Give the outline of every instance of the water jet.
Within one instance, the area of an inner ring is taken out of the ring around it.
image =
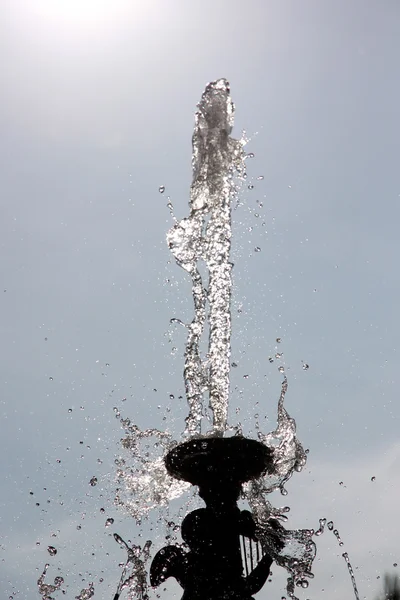
[[[156,554],[150,568],[150,583],[154,588],[173,576],[183,588],[185,600],[249,599],[263,587],[269,575],[273,559],[289,570],[288,593],[294,599],[294,585],[308,586],[305,577],[312,577],[311,566],[316,552],[311,530],[287,531],[278,521],[287,519],[265,499],[265,494],[275,489],[285,492],[284,485],[295,469],[300,471],[306,461],[306,454],[296,436],[295,423],[283,406],[288,383],[284,376],[278,408],[278,427],[267,436],[259,432],[259,440],[248,439],[236,428],[236,435],[229,436],[228,415],[230,361],[232,264],[230,260],[232,200],[237,196],[241,181],[246,179],[244,139],[236,140],[230,137],[233,125],[234,109],[228,82],[223,78],[207,85],[196,111],[192,155],[193,178],[191,187],[189,216],[175,223],[167,235],[168,244],[177,262],[191,277],[194,312],[193,321],[187,325],[188,334],[185,352],[184,378],[189,411],[183,441],[168,451],[164,459],[166,471],[173,479],[195,485],[206,506],[186,514],[180,529],[185,546],[167,545]],[[208,324],[208,347],[205,356],[201,356],[200,341]],[[237,504],[240,495],[248,500],[251,510],[240,510]],[[213,416],[208,416],[209,431],[201,432],[208,409]],[[204,282],[200,264],[206,265],[208,281]],[[250,549],[249,562],[243,549],[247,544]],[[206,392],[209,398],[208,408],[204,401]],[[292,557],[290,550],[291,546],[296,549]],[[169,207],[173,216],[173,207],[169,201]]]

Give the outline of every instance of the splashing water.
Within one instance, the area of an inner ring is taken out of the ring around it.
[[[222,435],[226,429],[229,389],[229,370],[231,323],[230,305],[232,284],[230,255],[231,239],[231,202],[237,191],[233,179],[234,173],[244,173],[243,150],[244,142],[229,137],[233,126],[234,106],[230,96],[229,83],[224,79],[220,79],[206,86],[196,113],[195,126],[192,140],[193,150],[192,158],[193,178],[191,187],[189,216],[176,223],[167,234],[167,242],[179,266],[188,272],[192,279],[192,290],[195,312],[193,320],[188,326],[188,335],[185,353],[184,380],[189,410],[185,433],[190,436],[201,433],[201,421],[203,414],[203,394],[208,390],[213,419],[213,435]],[[209,327],[208,353],[204,359],[200,354],[200,344],[207,316]],[[208,284],[206,289],[199,266],[203,260],[208,270]]]
[[[192,144],[193,148],[192,159],[193,178],[191,187],[189,216],[175,223],[167,235],[167,242],[178,264],[191,275],[194,312],[193,321],[186,326],[188,331],[185,353],[184,380],[189,410],[184,435],[191,436],[201,433],[201,422],[204,415],[203,396],[208,391],[213,418],[213,435],[222,435],[227,425],[229,386],[231,320],[230,306],[232,282],[231,277],[232,265],[229,260],[231,241],[231,202],[237,192],[234,182],[234,174],[244,174],[243,146],[245,142],[234,140],[230,135],[233,125],[234,108],[227,81],[221,79],[208,85],[203,94],[196,113]],[[120,419],[126,434],[121,446],[130,451],[129,466],[123,458],[118,459],[116,504],[122,506],[138,520],[152,508],[164,504],[179,496],[189,487],[188,483],[171,478],[165,468],[163,457],[177,442],[173,442],[170,435],[153,429],[143,431],[127,419]],[[200,353],[200,345],[207,321],[209,328],[208,352],[203,359]],[[209,274],[206,288],[199,268],[202,262],[206,265]],[[140,443],[148,440],[146,452]],[[154,459],[155,445],[161,451]],[[179,318],[170,321],[183,324]],[[159,191],[164,193],[165,187],[161,186]]]
[[[191,437],[201,435],[202,420],[205,415],[204,396],[208,391],[212,418],[211,435],[223,435],[227,428],[227,415],[229,395],[231,316],[230,308],[232,287],[230,255],[231,239],[231,203],[239,191],[233,176],[245,177],[243,140],[237,141],[230,137],[233,125],[234,109],[227,80],[220,79],[207,86],[198,105],[192,142],[193,148],[192,160],[193,178],[191,187],[189,216],[175,222],[167,235],[167,241],[177,263],[191,276],[194,316],[190,324],[186,325],[188,333],[185,351],[184,380],[189,410],[184,435]],[[266,495],[276,489],[286,494],[284,485],[295,471],[301,471],[306,462],[306,454],[296,436],[296,424],[283,406],[288,385],[285,375],[278,404],[278,422],[275,431],[268,434],[258,433],[259,440],[273,450],[274,468],[269,475],[246,486],[245,493],[258,527],[258,535],[263,551],[271,554],[279,565],[287,569],[290,575],[287,588],[290,597],[294,599],[294,585],[309,586],[306,577],[312,578],[311,567],[316,552],[311,530],[287,531],[275,520],[275,538],[278,534],[284,542],[284,548],[274,546],[270,518],[286,520],[283,509],[275,509],[266,499]],[[120,419],[126,435],[121,444],[132,453],[129,467],[123,459],[118,460],[118,482],[123,485],[117,490],[116,503],[125,507],[138,521],[145,512],[178,496],[189,486],[185,483],[171,478],[166,471],[162,457],[175,445],[170,435],[153,429],[142,431],[127,419]],[[201,357],[200,346],[207,323],[208,327],[208,348],[205,356]],[[206,284],[200,269],[205,265],[208,279]],[[161,453],[154,459],[154,445]],[[148,445],[144,448],[140,447],[144,440]],[[173,318],[172,322],[182,323],[179,319]],[[154,439],[153,452],[149,451]]]
[[[49,567],[48,562],[45,566],[43,571],[37,582],[39,594],[42,596],[42,600],[54,600],[50,595],[61,588],[61,586],[64,582],[63,578],[59,576],[54,579],[54,584],[46,584],[45,581],[47,571]]]
[[[49,567],[48,562],[45,566],[43,571],[37,582],[38,587],[38,591],[42,598],[42,600],[55,600],[50,594],[60,590],[61,586],[64,582],[64,578],[59,576],[54,578],[54,584],[46,584],[45,581],[47,571]],[[88,600],[94,596],[95,589],[93,583],[89,583],[89,587],[82,589],[79,595],[75,596],[75,600]],[[65,594],[65,591],[62,592]]]
[[[88,600],[94,596],[94,587],[93,583],[90,583],[88,587],[81,590],[80,594],[77,596],[75,596],[75,600]]]
[[[125,431],[125,436],[121,441],[122,447],[129,451],[129,463],[123,458],[116,459],[117,469],[117,477],[118,487],[116,491],[115,501],[116,505],[122,507],[139,523],[143,516],[153,508],[168,504],[171,500],[180,496],[191,486],[187,483],[171,477],[167,472],[163,457],[176,443],[172,441],[170,434],[156,429],[141,430],[138,426],[131,423],[129,419],[120,418],[120,422]]]
[[[251,492],[248,496],[248,500],[257,525],[256,536],[261,543],[263,554],[268,553],[278,565],[286,569],[290,575],[287,582],[287,591],[290,598],[297,600],[294,594],[295,586],[307,588],[309,584],[307,578],[313,579],[314,575],[311,571],[312,564],[316,554],[316,546],[312,539],[315,530],[310,529],[288,530],[283,527],[278,520],[286,520],[286,516],[282,514],[282,509],[275,509],[266,499],[262,489],[262,481],[253,483]]]
[[[185,388],[189,409],[184,436],[189,437],[202,435],[202,419],[207,416],[203,397],[207,392],[212,415],[211,430],[205,435],[222,436],[227,430],[230,361],[232,266],[230,260],[231,238],[231,205],[238,192],[235,176],[245,179],[243,140],[236,140],[230,137],[233,125],[234,109],[226,79],[220,79],[207,86],[198,105],[192,142],[193,150],[192,158],[193,178],[191,187],[189,216],[175,222],[167,235],[167,242],[177,262],[191,277],[195,317],[186,327],[188,334],[185,351],[184,376]],[[319,530],[308,529],[290,530],[283,527],[289,507],[275,508],[267,499],[266,495],[278,489],[286,496],[285,485],[295,471],[300,472],[306,463],[307,456],[296,435],[296,423],[283,406],[289,383],[284,375],[278,404],[276,429],[268,434],[258,431],[258,440],[272,450],[273,464],[267,475],[244,485],[244,493],[256,523],[256,537],[263,553],[271,556],[277,564],[288,571],[287,594],[293,600],[298,600],[295,595],[296,587],[308,588],[316,547],[312,537],[321,535],[326,527],[332,531],[341,547],[343,543],[331,520],[319,519]],[[129,463],[122,457],[116,459],[118,487],[114,502],[125,509],[139,522],[146,513],[179,497],[191,485],[168,475],[163,458],[177,443],[169,433],[153,429],[142,430],[128,419],[120,418],[120,411],[115,407],[116,415],[126,433],[120,444],[130,454]],[[114,598],[118,600],[125,589],[129,599],[148,600],[146,564],[149,559],[151,542],[147,541],[143,547],[127,543],[115,532],[114,539],[128,554]],[[45,583],[47,563],[37,583],[42,600],[54,600],[51,595],[60,589],[65,580],[57,576],[52,584]],[[88,600],[94,596],[94,586],[91,582],[88,588],[82,590],[75,600]],[[357,600],[359,596],[352,567],[346,552],[342,554],[346,562]],[[203,357],[200,348],[206,327],[208,325],[208,349]],[[205,264],[208,278],[206,283],[201,272]],[[94,475],[89,482],[94,488],[98,481]],[[58,551],[49,545],[48,552],[54,556]],[[228,429],[241,433],[239,424]],[[106,526],[112,525],[114,519],[107,519]],[[165,192],[165,186],[159,187],[160,194]],[[283,353],[276,353],[275,358],[280,359]],[[184,323],[175,318],[171,322]],[[284,367],[280,366],[279,371],[284,374]],[[302,369],[309,369],[305,362]]]
[[[345,559],[347,566],[351,579],[355,596],[356,600],[360,600],[360,599],[355,578],[353,569],[348,556],[348,552],[347,554],[346,552],[341,555]]]
[[[128,590],[128,600],[138,599],[141,600],[148,600],[147,585],[147,576],[145,566],[150,556],[151,541],[149,539],[145,544],[143,549],[139,546],[135,545],[129,546],[122,538],[119,534],[115,533],[114,536],[115,541],[126,550],[128,555],[122,573],[114,598],[114,600],[118,600],[123,590]]]
[[[294,471],[300,472],[306,464],[307,456],[302,445],[296,436],[296,423],[294,419],[290,417],[284,406],[284,402],[288,387],[288,382],[285,375],[282,383],[277,412],[277,426],[275,430],[267,434],[263,434],[260,430],[258,433],[259,440],[266,445],[273,451],[274,471],[269,475],[263,478],[262,493],[269,493],[279,488],[284,496],[288,493],[283,486],[290,478]]]
[[[286,530],[277,520],[286,521],[287,517],[283,513],[288,510],[275,509],[265,496],[278,488],[284,496],[288,493],[283,485],[289,480],[294,471],[301,471],[306,463],[307,456],[301,444],[296,436],[296,424],[294,419],[290,417],[284,406],[284,402],[288,387],[286,375],[282,383],[280,398],[278,402],[278,421],[276,429],[268,434],[258,433],[259,440],[272,450],[274,467],[273,472],[258,480],[249,482],[245,487],[244,491],[257,525],[257,536],[262,546],[263,552],[272,556],[277,564],[283,567],[288,571],[290,576],[287,583],[287,592],[290,598],[295,599],[294,590],[296,585],[307,589],[308,585],[307,578],[313,578],[311,567],[316,554],[316,546],[312,539],[314,533],[313,529]],[[277,544],[277,539],[283,543],[283,548]]]
[[[192,279],[192,291],[195,313],[188,330],[185,354],[184,378],[189,410],[185,433],[190,436],[201,434],[201,420],[204,414],[203,395],[208,390],[213,416],[212,435],[221,435],[227,430],[227,414],[229,395],[229,368],[231,324],[230,306],[232,281],[229,257],[231,241],[231,201],[238,192],[232,180],[235,173],[244,175],[244,140],[237,141],[230,137],[233,124],[234,109],[227,80],[221,79],[208,85],[198,106],[193,137],[193,178],[191,191],[189,216],[176,223],[167,234],[168,244],[178,264],[189,273]],[[295,598],[293,593],[294,585],[309,586],[305,577],[312,577],[311,567],[316,551],[312,530],[287,531],[278,524],[285,548],[280,552],[270,547],[271,533],[270,518],[276,516],[287,519],[264,498],[267,494],[278,488],[286,495],[284,485],[294,471],[301,471],[306,462],[306,454],[296,436],[296,425],[285,409],[284,402],[288,384],[285,375],[278,404],[278,422],[276,430],[268,434],[258,433],[259,440],[273,450],[274,469],[268,476],[247,485],[245,493],[258,525],[259,536],[264,552],[269,552],[279,564],[289,570],[288,591],[290,598]],[[200,355],[200,344],[207,317],[209,326],[208,352],[203,360]],[[199,267],[202,260],[208,269],[208,289],[205,288]]]
[[[318,536],[322,534],[326,525],[329,531],[331,531],[336,538],[340,547],[344,545],[339,533],[338,529],[334,528],[334,524],[332,520],[327,523],[327,518],[320,518],[319,521],[320,526],[314,535]],[[342,555],[346,563],[347,567],[351,580],[353,588],[354,594],[356,600],[360,600],[359,594],[355,577],[353,569],[347,552],[344,552]]]
[[[245,139],[235,140],[230,137],[233,125],[234,109],[226,79],[220,79],[207,86],[198,105],[192,142],[192,163],[193,173],[188,216],[178,221],[174,216],[170,199],[168,205],[175,222],[167,235],[167,241],[176,261],[191,277],[194,314],[192,321],[186,325],[176,318],[170,320],[185,326],[188,333],[185,350],[184,381],[189,411],[183,436],[190,437],[202,435],[202,419],[208,415],[203,398],[207,392],[212,415],[211,428],[205,435],[222,436],[228,430],[227,419],[229,388],[231,317],[230,307],[232,285],[230,256],[231,242],[231,204],[239,192],[235,179],[245,178],[244,151]],[[288,571],[287,596],[294,600],[296,587],[307,588],[313,575],[311,570],[317,547],[312,538],[323,533],[325,525],[333,531],[333,525],[320,518],[319,530],[308,529],[290,530],[283,527],[289,507],[275,508],[267,499],[267,495],[278,488],[286,496],[285,485],[295,471],[300,472],[306,463],[307,455],[296,435],[296,422],[289,415],[284,405],[289,382],[284,374],[277,410],[277,428],[266,434],[258,430],[258,440],[272,450],[273,467],[266,476],[245,485],[244,492],[256,523],[257,538],[263,554],[268,553],[277,564]],[[116,459],[118,487],[116,494],[116,504],[125,508],[138,522],[150,509],[167,504],[190,487],[188,483],[169,477],[162,458],[177,444],[168,433],[154,429],[142,430],[128,419],[121,418],[116,408],[116,415],[125,431],[121,446],[130,453],[129,465],[123,458]],[[148,600],[145,565],[149,557],[150,540],[143,547],[127,544],[117,533],[114,539],[127,550],[128,555],[114,599],[118,600],[123,590],[128,590],[129,599]],[[346,553],[344,555],[353,583],[356,600],[359,600],[353,572]],[[208,346],[204,357],[200,348],[208,325]],[[241,433],[239,424],[228,429]],[[338,531],[334,530],[338,543],[342,545]],[[164,194],[165,186],[160,186],[159,192]],[[276,359],[283,355],[277,352]]]

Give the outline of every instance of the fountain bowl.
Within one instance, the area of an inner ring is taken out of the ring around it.
[[[193,485],[203,486],[212,482],[220,484],[228,483],[241,484],[259,477],[264,474],[273,472],[273,462],[272,451],[266,446],[260,442],[240,436],[225,438],[221,437],[195,438],[180,444],[169,451],[165,458],[166,469],[170,475],[177,479],[187,481]]]

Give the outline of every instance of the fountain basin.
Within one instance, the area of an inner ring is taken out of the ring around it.
[[[260,442],[240,436],[235,436],[228,438],[217,437],[203,438],[194,438],[175,447],[165,456],[165,463],[168,473],[177,479],[187,481],[194,485],[203,487],[213,482],[220,484],[227,483],[241,484],[257,478],[266,473],[273,471],[273,464],[272,451]]]

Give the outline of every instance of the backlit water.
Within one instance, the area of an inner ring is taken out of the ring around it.
[[[187,483],[171,478],[166,471],[163,459],[167,451],[184,439],[201,436],[217,436],[241,434],[240,423],[228,423],[229,389],[230,384],[232,265],[230,255],[232,239],[232,206],[239,196],[241,183],[246,180],[245,137],[238,140],[231,137],[234,120],[234,108],[228,82],[221,78],[207,86],[197,107],[193,136],[192,162],[193,176],[187,215],[178,221],[170,207],[174,222],[167,234],[167,243],[177,263],[191,280],[193,303],[193,319],[188,323],[181,323],[187,331],[183,370],[188,413],[180,438],[175,440],[169,432],[155,429],[142,430],[115,407],[114,412],[125,432],[122,442],[123,452],[116,462],[117,467],[115,503],[139,523],[152,509],[168,505],[170,501],[183,495],[191,487]],[[306,529],[291,530],[286,528],[288,507],[275,508],[268,500],[268,494],[279,489],[283,497],[287,496],[286,484],[294,472],[300,472],[306,463],[307,455],[296,435],[296,424],[285,408],[285,396],[288,390],[288,382],[282,366],[281,393],[276,407],[269,406],[271,412],[277,411],[277,426],[272,432],[265,432],[258,428],[258,440],[273,450],[274,469],[272,474],[246,484],[243,494],[256,520],[261,551],[272,555],[276,563],[288,571],[287,596],[296,600],[296,588],[308,588],[316,551],[314,539],[323,532],[326,520],[321,518],[318,530]],[[129,544],[118,534],[113,536],[125,553],[126,561],[115,594],[115,600],[126,591],[128,598],[147,599],[146,571],[152,545],[149,539],[143,546]],[[38,582],[39,592],[44,600],[61,589],[63,581],[60,576],[51,584],[45,582],[47,565]],[[285,543],[283,549],[277,549],[272,542],[270,517],[278,521],[279,536]],[[84,600],[93,596],[94,590],[92,583],[75,598]],[[358,594],[348,555],[343,553],[351,576],[356,599]],[[181,516],[170,516],[172,525],[177,531]],[[342,545],[337,530],[331,528]]]

